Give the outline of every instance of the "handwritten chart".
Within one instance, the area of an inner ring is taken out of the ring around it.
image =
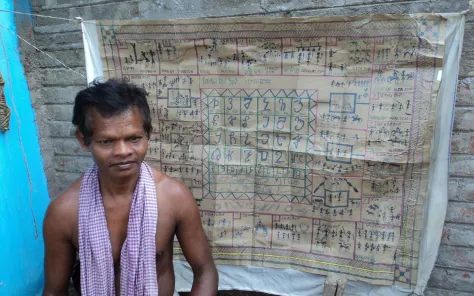
[[[413,17],[377,16],[370,18],[282,19],[232,19],[157,21],[102,21],[97,24],[104,78],[123,78],[145,88],[148,93],[154,128],[146,161],[161,171],[184,182],[192,191],[200,207],[202,224],[217,263],[290,268],[318,274],[337,273],[348,278],[376,284],[412,287],[416,283],[423,204],[427,195],[430,148],[443,53],[446,21],[439,16],[422,15]],[[175,259],[184,259],[179,244],[175,241]]]

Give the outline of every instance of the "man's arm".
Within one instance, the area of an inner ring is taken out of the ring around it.
[[[218,274],[213,260],[211,254],[210,249],[201,224],[200,214],[195,200],[192,194],[184,184],[174,181],[176,185],[173,196],[176,200],[175,204],[177,209],[176,234],[184,255],[193,270],[194,279],[190,295],[194,295],[213,296],[217,294],[218,284]]]
[[[43,296],[68,296],[69,280],[72,270],[75,258],[75,250],[72,244],[72,236],[70,230],[70,225],[67,220],[70,218],[64,208],[66,207],[63,196],[56,199],[49,206],[44,221],[43,229],[45,248],[45,287],[43,292]]]

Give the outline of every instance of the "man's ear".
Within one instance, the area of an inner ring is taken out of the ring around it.
[[[90,152],[89,147],[85,144],[84,135],[79,131],[77,129],[75,134],[78,141],[80,145],[84,152]]]

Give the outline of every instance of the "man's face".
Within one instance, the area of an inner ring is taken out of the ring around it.
[[[89,110],[89,114],[93,133],[90,144],[87,148],[84,144],[82,134],[78,133],[78,138],[84,148],[90,151],[100,171],[101,172],[112,178],[120,178],[132,176],[139,173],[141,164],[145,157],[148,147],[148,138],[143,127],[143,122],[139,111],[135,106],[120,114],[109,118],[104,118],[93,108]]]

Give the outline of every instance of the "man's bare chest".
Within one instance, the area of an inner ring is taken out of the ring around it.
[[[106,215],[107,227],[109,234],[110,246],[111,244],[114,264],[118,264],[120,261],[120,256],[123,245],[127,237],[128,224],[129,214],[125,211],[106,211]],[[157,230],[155,235],[156,245],[156,251],[158,255],[165,253],[172,252],[172,243],[175,233],[175,223],[173,217],[171,217],[165,213],[158,215]],[[78,235],[79,229],[76,223],[72,239],[72,243],[77,250],[79,249]]]

